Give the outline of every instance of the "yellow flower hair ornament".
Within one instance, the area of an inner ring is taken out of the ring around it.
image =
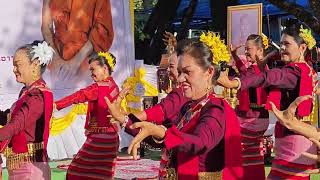
[[[220,35],[218,33],[214,33],[210,31],[206,32],[208,33],[202,33],[199,40],[205,44],[209,47],[213,55],[213,63],[218,65],[219,64],[222,62],[226,62],[228,64],[230,61],[230,55],[228,49],[223,40],[220,39]]]
[[[262,33],[261,37],[262,35],[263,46],[264,44],[264,49],[268,49],[269,45],[269,41],[267,36],[266,35]]]
[[[316,44],[316,42],[312,34],[311,30],[307,29],[304,29],[302,25],[300,27],[300,31],[299,36],[304,40],[307,45],[309,50],[311,50]]]
[[[111,68],[111,71],[112,69],[113,71],[115,66],[114,59],[110,53],[108,52],[99,52],[98,55],[100,57],[104,57],[106,60],[108,64]]]

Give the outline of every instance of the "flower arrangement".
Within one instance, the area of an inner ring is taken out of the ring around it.
[[[115,65],[114,60],[114,59],[109,52],[100,52],[99,51],[98,56],[103,57],[104,57],[111,69],[112,70],[114,70]]]
[[[30,52],[34,54],[31,60],[33,61],[33,60],[37,59],[39,61],[39,65],[47,65],[52,61],[54,52],[54,49],[48,45],[46,41],[41,42],[43,43],[39,43],[36,45],[32,46],[32,49],[34,49]]]
[[[210,31],[206,33],[202,33],[200,37],[200,41],[207,45],[210,49],[213,55],[213,63],[216,64],[223,62],[229,63],[230,61],[230,55],[228,49],[223,40],[220,39],[220,35],[218,33],[214,33]]]
[[[307,45],[309,50],[311,50],[316,44],[316,42],[314,38],[310,29],[304,29],[302,25],[300,27],[300,31],[299,36],[304,40]]]
[[[262,33],[261,37],[262,35],[263,46],[264,44],[264,49],[268,49],[269,47],[269,42],[268,37],[264,34]]]

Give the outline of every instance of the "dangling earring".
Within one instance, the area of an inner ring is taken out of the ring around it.
[[[213,88],[209,86],[207,89],[207,95],[209,95],[211,93],[212,89]]]
[[[300,52],[299,61],[300,62],[304,61],[304,56],[302,52]]]
[[[34,81],[38,80],[38,76],[33,69],[32,74],[32,78]]]
[[[211,92],[212,88],[209,84],[211,83],[207,83],[206,94],[208,97]]]

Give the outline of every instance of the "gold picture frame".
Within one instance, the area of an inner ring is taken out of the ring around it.
[[[246,40],[249,34],[257,34],[261,35],[262,33],[262,3],[258,3],[256,4],[243,5],[233,6],[229,6],[227,9],[227,39],[228,45],[238,46],[245,43]],[[240,54],[244,54],[244,48],[242,48],[242,51],[240,48]]]

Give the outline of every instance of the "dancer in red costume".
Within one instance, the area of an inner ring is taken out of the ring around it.
[[[239,78],[241,79],[230,81],[226,75],[222,74],[220,77],[219,82],[226,87],[231,88],[241,88],[241,90],[245,90],[251,87],[256,87],[271,88],[266,105],[267,110],[272,108],[269,102],[273,102],[280,110],[286,109],[297,97],[305,95],[313,96],[316,90],[317,84],[317,76],[313,69],[307,63],[304,59],[306,53],[314,47],[315,41],[309,29],[304,29],[302,25],[293,24],[284,30],[281,39],[281,60],[287,64],[281,69],[272,69],[258,75],[247,73]],[[316,153],[316,146],[304,137],[289,130],[279,123],[277,123],[275,129],[275,158],[272,164],[272,169],[267,179],[296,179],[307,180],[311,177],[303,172],[314,167],[317,162],[300,155],[304,152],[307,151],[311,153]],[[311,99],[304,102],[298,107],[297,116],[300,120],[310,124],[312,119],[313,109],[313,100]]]
[[[299,105],[300,104],[306,100],[307,100],[313,97],[310,96],[300,96],[293,102],[290,105],[287,109],[282,111],[278,110],[274,104],[272,104],[272,110],[278,119],[279,123],[280,123],[287,128],[310,139],[310,141],[311,141],[317,145],[318,149],[320,148],[320,129],[316,127],[310,125],[306,123],[301,122],[296,116],[295,118],[295,114]],[[317,161],[320,162],[320,158],[319,153],[317,154],[311,154],[307,152],[301,154],[309,158]],[[314,169],[305,171],[305,173],[311,174],[315,174],[320,173],[320,168],[318,169]]]
[[[47,86],[41,76],[52,59],[54,52],[52,48],[48,46],[46,42],[36,42],[21,47],[16,51],[13,63],[13,71],[16,77],[16,81],[25,85],[21,91],[18,99],[11,108],[9,115],[5,119],[6,123],[3,128],[0,128],[0,134],[1,148],[7,160],[6,160],[9,175],[9,179],[18,179],[22,180],[27,179],[45,179],[47,180],[51,178],[46,147],[48,141],[50,120],[53,108],[53,96],[51,91]]]
[[[140,128],[141,130],[136,136],[129,148],[129,152],[136,158],[137,149],[142,140],[151,135],[153,136],[156,142],[163,141],[166,154],[161,163],[166,165],[163,174],[160,174],[160,178],[199,179],[199,178],[220,179],[242,179],[242,166],[240,136],[240,130],[239,123],[233,110],[226,101],[217,97],[212,90],[216,80],[219,75],[220,68],[218,64],[219,60],[213,61],[213,55],[210,48],[204,43],[200,41],[185,41],[182,46],[178,46],[177,54],[179,61],[179,68],[180,74],[178,80],[181,85],[181,90],[176,92],[175,96],[170,96],[170,101],[151,109],[149,118],[158,124],[162,124],[171,114],[179,113],[178,118],[174,119],[169,126],[156,125],[149,122],[142,122],[134,123],[133,128]],[[123,114],[114,106],[112,106],[107,98],[106,101],[110,105],[110,110],[114,117],[128,127],[136,117],[131,114],[127,116]]]
[[[74,93],[56,102],[56,108],[59,110],[74,104],[88,102],[88,108],[85,126],[87,138],[84,144],[72,161],[68,169],[67,175],[67,179],[78,179],[76,180],[85,179],[112,179],[114,174],[115,161],[117,156],[119,141],[117,125],[110,122],[111,117],[109,113],[107,104],[105,102],[104,97],[107,97],[111,102],[119,95],[119,90],[117,85],[111,76],[111,74],[115,65],[115,59],[113,55],[109,53],[95,53],[90,56],[89,60],[91,76],[95,82],[89,86]]]
[[[237,106],[236,111],[240,123],[241,131],[242,151],[244,171],[244,179],[249,180],[264,180],[265,178],[264,158],[263,147],[263,136],[269,125],[269,112],[264,108],[267,98],[267,94],[264,88],[260,87],[252,88],[240,92],[238,97],[239,101],[239,105]],[[254,74],[259,74],[268,69],[267,63],[264,57],[265,50],[268,44],[269,43],[264,44],[262,36],[254,34],[248,36],[245,46],[245,53],[247,60],[253,64],[247,69],[238,56],[237,51],[240,46],[232,49],[231,53],[238,69],[241,74],[249,73]]]

